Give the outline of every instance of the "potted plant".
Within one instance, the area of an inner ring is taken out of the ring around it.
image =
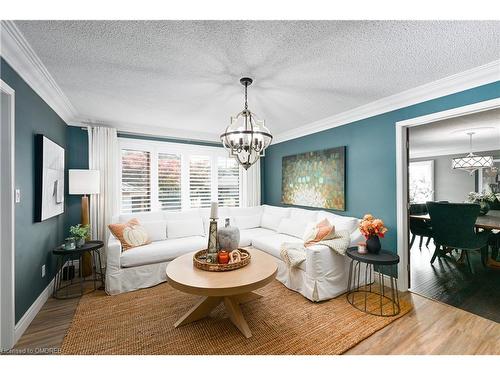
[[[490,203],[494,202],[496,199],[500,199],[500,194],[496,194],[489,192],[484,191],[481,193],[474,192],[470,192],[466,200],[467,203],[475,203],[480,205],[480,215],[486,215],[490,208]]]
[[[381,248],[380,237],[383,238],[388,229],[385,227],[384,222],[380,219],[375,218],[370,214],[366,214],[363,218],[359,225],[360,232],[364,235],[367,240],[366,243],[366,247],[369,253],[379,254]]]
[[[71,226],[69,231],[71,236],[75,238],[77,247],[80,247],[84,245],[86,239],[90,233],[90,229],[89,225],[85,225],[77,224],[78,225]]]

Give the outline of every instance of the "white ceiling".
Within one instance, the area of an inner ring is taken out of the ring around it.
[[[78,112],[80,120],[102,122],[122,128],[156,129],[168,136],[191,134],[192,138],[217,139],[231,117],[243,108],[243,91],[239,81],[240,76],[252,76],[255,81],[249,90],[249,107],[263,119],[275,135],[435,80],[493,61],[500,57],[500,23],[495,21],[92,21],[15,21],[18,27]]]
[[[449,155],[463,153],[468,153],[470,150],[468,133],[473,132],[472,144],[474,152],[487,151],[500,151],[500,109],[495,109],[465,116],[458,117],[411,128],[409,136],[410,144],[410,158],[428,157],[442,155]]]

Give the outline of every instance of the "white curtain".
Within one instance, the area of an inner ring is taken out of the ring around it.
[[[95,169],[100,171],[100,193],[91,195],[90,204],[90,218],[92,238],[101,240],[107,243],[108,231],[107,225],[111,222],[113,215],[118,214],[119,204],[119,196],[118,192],[119,180],[119,149],[116,129],[103,127],[88,127],[89,159],[89,169]],[[105,265],[105,250],[103,262]]]
[[[242,207],[250,207],[257,206],[261,204],[261,185],[260,160],[259,160],[246,171],[242,167]]]

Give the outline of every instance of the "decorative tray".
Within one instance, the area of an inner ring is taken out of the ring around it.
[[[238,248],[239,252],[241,253],[242,257],[241,261],[233,263],[222,264],[216,263],[207,263],[206,260],[207,250],[202,250],[195,253],[193,257],[193,263],[195,267],[202,270],[216,272],[220,272],[229,271],[241,268],[249,264],[251,260],[251,256],[248,251],[240,248]]]

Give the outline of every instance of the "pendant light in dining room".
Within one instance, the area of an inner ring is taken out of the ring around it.
[[[472,136],[476,133],[470,132],[466,134],[469,135],[469,139],[470,151],[466,156],[452,159],[452,169],[458,169],[467,170],[470,174],[474,173],[477,169],[489,168],[493,166],[493,160],[492,156],[481,156],[475,155],[472,151]]]
[[[249,168],[263,156],[266,148],[270,145],[273,137],[268,129],[266,128],[264,120],[257,119],[257,116],[248,109],[247,91],[253,80],[247,77],[240,78],[240,82],[244,87],[244,93],[245,97],[244,104],[244,109],[234,117],[231,117],[230,124],[220,138],[224,147],[229,150],[230,156],[235,158],[246,170]]]

